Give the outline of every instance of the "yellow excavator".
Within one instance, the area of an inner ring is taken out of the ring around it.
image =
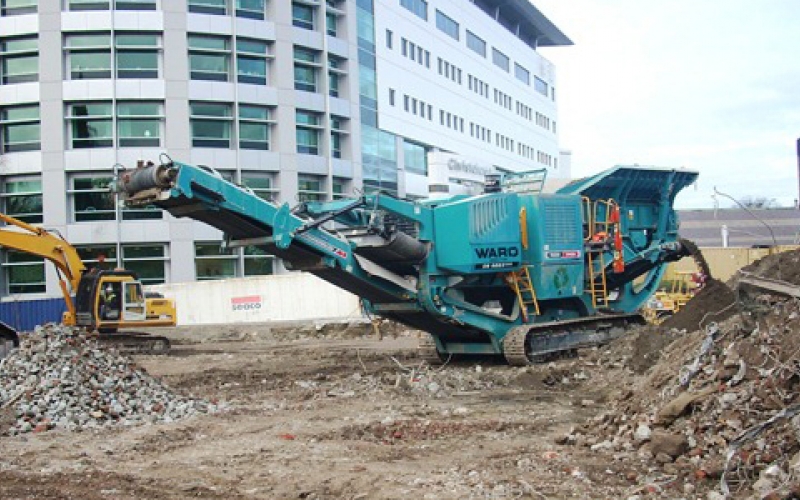
[[[0,222],[5,223],[5,227],[0,227],[0,248],[6,248],[41,257],[54,264],[58,272],[60,286],[66,305],[62,320],[65,325],[85,328],[89,333],[96,334],[101,341],[112,343],[127,351],[162,353],[169,350],[169,340],[165,337],[139,332],[119,332],[120,329],[176,326],[176,308],[173,300],[160,297],[149,297],[145,295],[142,285],[133,272],[122,269],[105,270],[98,267],[87,269],[75,248],[56,232],[46,230],[0,213]],[[18,333],[7,324],[0,322],[0,359],[11,349],[19,344]]]

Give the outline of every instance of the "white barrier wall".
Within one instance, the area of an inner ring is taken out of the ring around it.
[[[211,281],[157,285],[147,287],[147,291],[156,291],[176,301],[178,325],[183,326],[207,324],[252,323],[279,321],[318,320],[355,320],[363,318],[358,297],[342,290],[310,274],[304,273],[287,274]]]

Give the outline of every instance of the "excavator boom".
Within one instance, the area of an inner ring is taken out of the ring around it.
[[[10,227],[0,228],[0,247],[6,248],[43,258],[53,263],[59,273],[59,282],[69,315],[74,321],[75,313],[75,306],[71,296],[77,291],[82,275],[87,270],[76,250],[57,233],[34,226],[5,214],[0,213],[0,220]]]

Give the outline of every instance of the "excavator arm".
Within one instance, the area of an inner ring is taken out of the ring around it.
[[[76,292],[82,275],[86,269],[75,248],[68,243],[58,234],[29,224],[4,214],[0,213],[0,221],[5,223],[6,227],[0,228],[0,247],[10,249],[44,258],[54,264],[59,274],[59,282],[70,317],[75,318],[75,306],[71,295]]]

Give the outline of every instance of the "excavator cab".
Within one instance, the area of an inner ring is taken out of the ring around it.
[[[75,324],[105,333],[116,332],[118,328],[160,326],[170,326],[175,324],[175,311],[173,302],[159,298],[146,298],[142,285],[133,272],[121,270],[107,271],[100,270],[84,274],[78,287],[75,300],[76,313]],[[158,312],[153,314],[148,314],[149,308]],[[152,306],[148,307],[148,302],[154,302]]]

